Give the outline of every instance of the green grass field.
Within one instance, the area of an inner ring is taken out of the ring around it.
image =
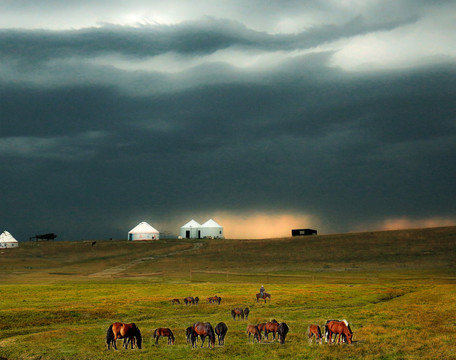
[[[161,240],[156,242],[98,241],[94,247],[90,242],[53,242],[21,243],[19,248],[0,250],[0,359],[186,359],[190,358],[243,359],[456,359],[456,227],[259,240]],[[350,345],[309,345],[305,329],[312,323],[323,325],[326,319],[348,319],[354,332],[354,342]],[[185,341],[185,328],[196,321],[225,322],[229,329],[223,347],[193,349]],[[143,334],[143,349],[124,350],[118,342],[119,351],[107,350],[104,343],[107,327],[115,321],[135,322]],[[284,346],[270,339],[259,344],[248,343],[245,331],[248,325],[274,319],[288,324],[290,331]],[[170,327],[176,336],[176,345],[168,346],[164,338],[155,346],[151,337],[156,327]],[[169,299],[196,295],[202,300],[198,306],[172,305]],[[249,320],[231,320],[230,310],[236,306],[250,307]],[[255,295],[262,283],[273,297],[269,303],[255,303]],[[222,305],[206,304],[206,298],[215,295],[222,296]]]

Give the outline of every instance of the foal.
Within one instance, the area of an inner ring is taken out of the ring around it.
[[[322,344],[323,340],[323,339],[320,327],[317,325],[312,324],[312,325],[309,326],[308,331],[309,342],[311,345],[312,341],[312,338],[315,337],[315,341],[317,345],[319,343]]]

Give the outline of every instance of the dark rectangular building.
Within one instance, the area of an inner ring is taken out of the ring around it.
[[[317,230],[311,229],[292,229],[292,236],[302,236],[313,235],[317,235]]]

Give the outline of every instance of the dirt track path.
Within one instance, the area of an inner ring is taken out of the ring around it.
[[[193,244],[193,247],[189,249],[179,250],[174,251],[169,253],[151,256],[138,259],[130,262],[106,269],[100,272],[94,273],[89,275],[89,277],[108,277],[116,275],[136,265],[149,261],[174,255],[192,251],[198,250],[203,244],[198,242]]]

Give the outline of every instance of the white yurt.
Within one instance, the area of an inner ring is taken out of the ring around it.
[[[180,236],[183,238],[188,238],[186,239],[195,238],[201,238],[201,231],[200,229],[201,225],[193,219],[187,223],[180,228]]]
[[[138,225],[128,232],[128,240],[132,241],[151,240],[159,240],[159,231],[146,222],[142,222],[138,224]]]
[[[212,219],[210,219],[201,225],[201,237],[203,238],[207,237],[216,238],[222,238],[224,237],[223,232],[223,227],[221,226]]]
[[[0,236],[0,248],[11,248],[18,247],[19,243],[18,242],[8,231],[4,231]]]

